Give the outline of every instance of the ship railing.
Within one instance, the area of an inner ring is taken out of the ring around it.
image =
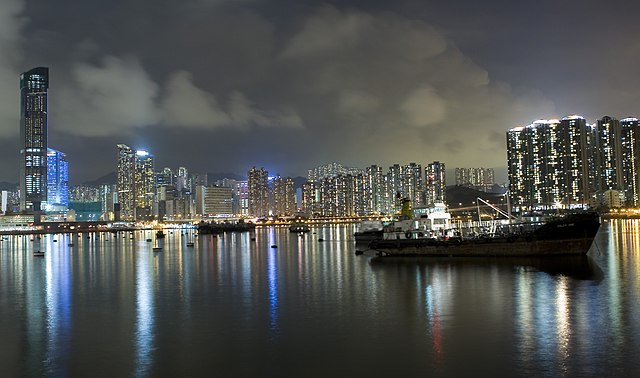
[[[452,224],[452,228],[453,234],[466,238],[489,237],[493,237],[502,236],[507,237],[513,235],[526,235],[531,233],[540,226],[544,222],[523,222],[513,223],[506,220],[489,220],[487,221],[473,221],[459,222]]]

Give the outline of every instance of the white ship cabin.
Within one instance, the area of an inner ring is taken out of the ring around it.
[[[411,219],[395,221],[392,224],[385,228],[384,239],[391,239],[395,240],[400,239],[437,238],[448,237],[451,232],[451,214],[447,212],[445,204],[436,204],[428,209],[432,211],[420,211],[424,209],[418,209],[414,210],[416,217]]]
[[[358,231],[361,232],[367,232],[378,231],[383,230],[383,222],[379,220],[363,220],[365,221],[361,221],[358,227]]]

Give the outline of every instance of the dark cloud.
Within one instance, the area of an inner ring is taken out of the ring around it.
[[[634,9],[580,3],[543,1],[528,7],[508,1],[485,2],[353,1],[327,2],[190,0],[181,2],[140,0],[86,1],[5,0],[0,6],[0,136],[7,151],[16,149],[18,129],[17,86],[19,72],[41,64],[51,67],[49,144],[68,153],[74,183],[96,177],[115,169],[115,143],[126,143],[153,151],[160,166],[185,166],[195,171],[244,171],[256,164],[286,175],[304,174],[308,168],[335,160],[357,166],[442,160],[449,166],[505,166],[504,132],[513,125],[578,112],[590,117],[634,115],[639,81],[634,73],[640,54],[640,43],[635,41],[638,25],[616,21]],[[2,167],[7,180],[16,181],[17,168],[7,152]]]

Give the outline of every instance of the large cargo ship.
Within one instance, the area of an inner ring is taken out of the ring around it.
[[[449,230],[449,234],[454,236],[436,237],[422,237],[386,238],[372,241],[368,247],[381,256],[520,256],[571,255],[586,254],[590,248],[600,225],[599,215],[595,213],[575,213],[551,220],[534,224],[509,224],[507,232],[495,232],[489,235],[461,236],[464,234],[455,230]]]

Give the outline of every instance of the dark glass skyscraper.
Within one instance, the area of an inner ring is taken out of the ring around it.
[[[20,153],[21,157],[20,178],[20,210],[40,210],[41,203],[47,200],[47,129],[48,121],[47,110],[49,79],[49,71],[47,67],[38,67],[22,74],[20,80],[20,94],[21,98],[20,111]]]

